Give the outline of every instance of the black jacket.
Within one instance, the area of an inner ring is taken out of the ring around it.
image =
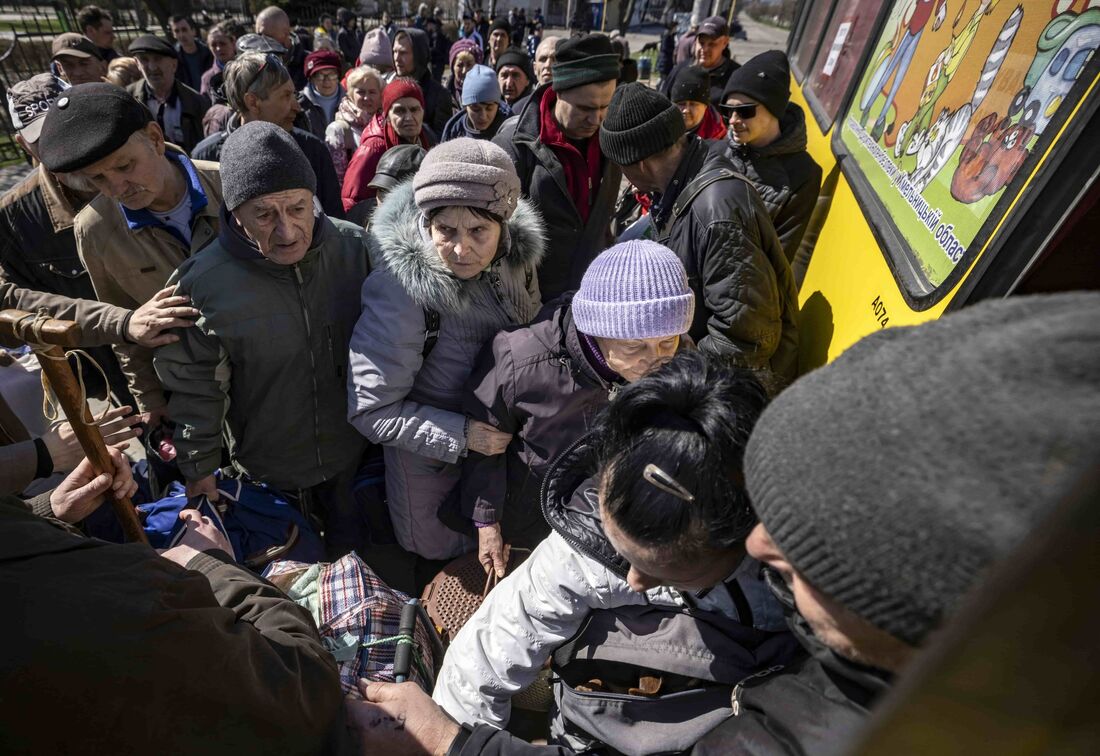
[[[598,375],[583,352],[570,310],[571,294],[557,305],[548,305],[530,325],[501,331],[483,349],[468,381],[463,410],[467,416],[514,435],[504,454],[487,457],[471,451],[462,469],[461,510],[465,517],[476,522],[501,522],[505,541],[521,547],[534,547],[549,531],[538,501],[543,478],[553,458],[588,431],[617,388]]]
[[[793,613],[787,619],[794,635],[808,654],[783,668],[743,680],[734,690],[734,714],[697,743],[692,756],[716,756],[733,753],[742,753],[793,756],[827,756],[849,752],[854,737],[864,724],[870,708],[889,688],[892,682],[891,674],[846,660],[824,645],[800,615]],[[777,577],[768,581],[784,603],[794,606],[789,592]]]
[[[780,121],[781,135],[773,143],[758,149],[736,143],[731,130],[726,140],[715,145],[732,161],[738,171],[747,176],[756,188],[772,219],[788,262],[792,264],[814,209],[822,181],[822,170],[806,150],[807,136],[804,112],[796,103],[789,103]]]
[[[594,258],[612,243],[610,222],[615,210],[622,170],[605,157],[602,161],[600,185],[592,200],[588,221],[584,224],[569,191],[562,166],[552,149],[540,141],[540,103],[548,87],[540,86],[530,96],[519,115],[506,121],[493,141],[504,149],[514,161],[521,183],[521,192],[530,198],[541,210],[548,231],[547,252],[539,269],[539,285],[544,302],[549,302],[565,292],[578,288],[583,273]]]
[[[312,134],[299,128],[293,128],[290,134],[302,149],[314,170],[317,180],[317,190],[316,195],[321,204],[325,214],[331,217],[344,219],[344,212],[340,192],[340,187],[330,153],[324,143]],[[227,124],[227,130],[218,132],[205,139],[195,147],[192,153],[192,159],[220,162],[220,156],[223,144],[228,136],[239,124],[238,118],[234,115]]]
[[[415,68],[417,73],[415,77],[423,92],[425,103],[425,113],[424,124],[430,127],[434,134],[442,134],[454,111],[450,93],[434,78],[430,69],[431,57],[429,40],[427,32],[414,28],[403,28],[399,32],[408,34],[412,43]]]
[[[502,125],[508,117],[505,113],[505,109],[501,107],[488,129],[479,132],[473,130],[468,120],[466,111],[462,109],[456,110],[446,125],[440,139],[440,143],[462,137],[490,140],[498,133]]]
[[[177,80],[174,84],[174,93],[179,99],[181,107],[180,122],[183,135],[182,143],[177,145],[189,155],[195,146],[204,139],[203,118],[211,104],[207,98],[194,89]],[[141,104],[147,105],[149,99],[153,96],[144,79],[132,83],[127,89]],[[157,113],[153,113],[155,119]]]
[[[733,71],[741,66],[730,58],[723,58],[722,63],[709,72],[710,99],[712,105],[717,106],[722,104],[722,95],[728,80]],[[659,91],[671,100],[671,91],[680,73],[687,68],[695,64],[693,60],[688,60],[675,66],[667,76],[662,80]]]
[[[673,250],[683,262],[696,300],[695,315],[690,334],[701,350],[734,356],[739,364],[752,368],[770,368],[781,380],[790,381],[796,376],[798,352],[798,300],[792,274],[764,204],[749,181],[735,172],[729,160],[709,149],[708,142],[689,135],[682,161],[667,191],[652,208],[655,239]]]
[[[210,48],[197,38],[195,41],[197,48],[195,53],[198,57],[198,77],[193,78],[186,61],[186,55],[179,42],[174,45],[178,62],[176,77],[177,81],[186,85],[197,92],[201,89],[201,79],[203,74],[213,66],[214,58]]]
[[[97,300],[91,280],[79,256],[73,230],[74,218],[81,208],[71,193],[40,165],[0,198],[0,279],[23,288],[76,299]],[[110,346],[100,346],[86,350],[105,371],[109,386],[123,403],[131,401],[125,377]],[[105,388],[95,368],[83,368],[84,377],[96,394]]]

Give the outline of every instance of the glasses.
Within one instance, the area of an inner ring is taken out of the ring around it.
[[[289,74],[281,58],[274,53],[267,53],[264,58],[263,62],[256,72],[248,86],[246,87],[245,91],[251,91],[258,81],[261,75],[267,66],[271,64],[274,69],[277,69],[290,78]]]
[[[741,105],[721,105],[719,108],[723,115],[728,118],[736,115],[742,120],[750,120],[756,116],[758,104],[743,104]]]
[[[315,74],[310,78],[316,78],[326,82],[337,81],[339,80],[339,73],[329,70]]]

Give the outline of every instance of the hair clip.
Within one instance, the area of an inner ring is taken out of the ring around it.
[[[643,478],[648,482],[658,488],[689,503],[694,502],[694,496],[681,484],[655,464],[650,463],[644,468]]]

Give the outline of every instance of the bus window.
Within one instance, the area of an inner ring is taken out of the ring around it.
[[[881,243],[903,292],[918,305],[930,306],[949,291],[1025,189],[1038,164],[1057,148],[1059,139],[1072,140],[1074,129],[1062,129],[1096,76],[1100,38],[1100,8],[1075,0],[1069,10],[1059,10],[1066,0],[1020,3],[1002,0],[898,0],[893,3],[834,143],[847,176]]]
[[[840,0],[837,4],[810,73],[807,94],[813,93],[808,100],[823,131],[827,131],[835,119],[871,40],[877,16],[876,8],[860,0]]]
[[[796,79],[800,82],[806,73],[810,70],[833,4],[824,0],[817,0],[809,4],[808,16],[805,21],[792,57]]]

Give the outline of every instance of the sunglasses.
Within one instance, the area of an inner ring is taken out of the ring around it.
[[[256,72],[245,91],[251,91],[260,78],[264,70],[271,64],[272,68],[281,70],[289,79],[289,74],[284,63],[280,57],[274,53],[267,53],[263,62]]]
[[[741,105],[720,105],[719,109],[726,118],[736,115],[742,120],[748,120],[756,117],[758,104],[743,104]]]

